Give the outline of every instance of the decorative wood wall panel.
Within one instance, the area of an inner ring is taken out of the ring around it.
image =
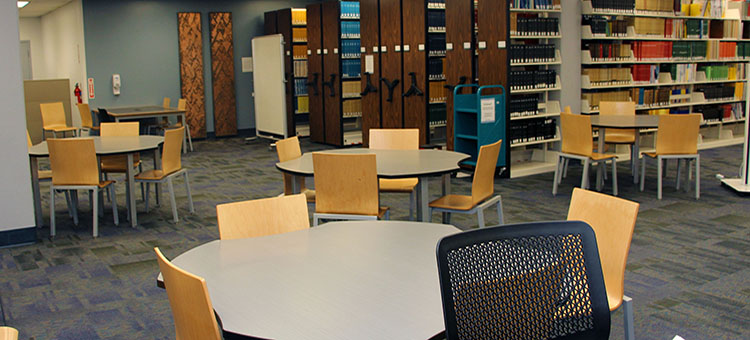
[[[231,136],[237,134],[237,124],[234,69],[233,36],[232,31],[232,17],[230,12],[213,12],[209,14],[212,73],[213,104],[214,110],[214,128],[216,136]]]
[[[403,101],[401,95],[404,81],[401,77],[402,69],[402,54],[395,51],[395,47],[401,44],[401,0],[380,0],[381,46],[386,46],[386,51],[381,53],[381,74],[383,79],[393,86],[393,95],[388,102],[389,90],[386,86],[382,86],[383,91],[382,102],[382,127],[387,128],[399,128],[403,127]],[[394,86],[395,81],[399,82]]]
[[[190,129],[191,136],[194,138],[202,138],[206,136],[205,99],[203,68],[202,39],[201,14],[197,12],[182,12],[178,14],[178,28],[181,84],[181,96],[186,99],[187,109],[186,116]]]
[[[324,81],[322,55],[318,52],[322,50],[322,8],[321,4],[313,4],[307,6],[307,26],[308,48],[311,52],[308,56],[308,83],[309,103],[310,135],[312,141],[320,143],[325,143],[325,132],[324,105],[322,87],[322,81]]]
[[[374,47],[380,46],[379,0],[360,0],[360,8],[361,46],[367,50],[362,55],[361,63],[362,67],[362,84],[361,89],[366,90],[368,83],[368,79],[365,73],[366,69],[366,56],[369,55],[373,56],[373,73],[370,77],[370,84],[374,87],[377,92],[369,92],[362,97],[362,117],[363,145],[368,146],[370,128],[381,128],[381,97],[383,92],[382,87],[380,67],[380,53],[374,52]]]
[[[446,57],[444,61],[444,70],[447,85],[456,86],[463,76],[467,84],[473,82],[472,70],[473,56],[473,48],[465,49],[463,44],[468,43],[471,48],[473,41],[473,29],[474,25],[472,19],[474,16],[472,0],[446,0],[446,40],[447,44],[452,44],[453,48],[448,48],[446,52]],[[454,136],[453,107],[453,98],[452,89],[448,89],[447,98],[446,123],[447,139],[447,148],[453,151]]]
[[[426,7],[424,1],[402,1],[403,27],[403,67],[402,78],[404,82],[402,88],[405,95],[412,86],[412,79],[416,80],[414,86],[421,91],[422,95],[414,94],[403,98],[404,128],[418,128],[420,132],[420,144],[427,144],[427,78],[426,65],[427,55],[425,50],[419,51],[419,45],[426,45]],[[409,51],[406,51],[406,46],[409,46]]]
[[[323,48],[324,77],[323,75],[320,80],[331,85],[323,87],[322,93],[324,98],[326,136],[324,141],[328,144],[340,146],[343,144],[343,126],[341,110],[341,83],[340,60],[338,54],[334,54],[334,49],[339,49],[340,29],[340,9],[338,1],[329,1],[322,4]]]
[[[480,85],[502,85],[508,90],[507,78],[509,66],[507,58],[507,48],[498,48],[498,42],[504,42],[506,46],[510,45],[507,26],[508,18],[508,1],[479,1],[478,6],[478,10],[477,23],[479,28],[477,38],[479,42],[486,42],[486,49],[479,49],[477,61],[478,76]]]

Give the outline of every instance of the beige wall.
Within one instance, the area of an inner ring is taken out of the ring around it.
[[[19,26],[20,40],[25,41],[25,40],[30,41],[31,49],[32,75],[33,79],[42,79],[47,71],[43,69],[44,63],[44,54],[42,53],[43,47],[41,27],[41,18],[19,18]]]
[[[27,144],[25,134],[26,120],[23,99],[22,82],[19,51],[19,28],[17,6],[15,1],[0,1],[0,44],[5,47],[0,50],[0,84],[0,100],[3,104],[0,110],[2,122],[0,126],[0,157],[2,161],[0,168],[0,194],[0,231],[4,231],[30,227],[35,224],[34,217]]]

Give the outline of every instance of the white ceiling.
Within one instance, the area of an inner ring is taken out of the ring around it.
[[[19,9],[19,17],[39,17],[53,11],[62,6],[72,1],[73,0],[31,0],[29,4],[23,8]]]

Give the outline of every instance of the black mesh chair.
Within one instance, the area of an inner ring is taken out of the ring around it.
[[[610,315],[594,231],[587,223],[577,221],[517,224],[470,231],[445,237],[438,243],[437,252],[439,274],[447,340],[463,339],[608,339],[610,327]]]
[[[104,108],[98,108],[98,111],[97,118],[99,121],[99,125],[102,123],[106,123],[115,122],[115,120],[112,116],[108,114],[107,110]]]

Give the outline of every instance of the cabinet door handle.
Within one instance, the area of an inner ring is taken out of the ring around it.
[[[308,81],[306,82],[306,86],[311,87],[313,91],[313,95],[318,96],[319,94],[318,85],[319,73],[313,73],[313,79],[312,81]]]
[[[335,84],[336,74],[330,74],[330,81],[328,82],[323,82],[323,86],[325,86],[329,87],[330,91],[331,92],[330,97],[334,97],[336,96],[335,91]]]
[[[360,93],[361,96],[365,96],[370,93],[377,93],[378,89],[373,85],[371,81],[371,77],[372,73],[365,73],[366,79],[366,85],[364,91]]]
[[[466,84],[466,81],[469,79],[465,76],[461,76],[459,79],[459,82],[455,85],[444,85],[444,88],[448,89],[452,92],[454,90],[455,86],[460,85]]]
[[[409,97],[413,95],[422,96],[424,95],[423,91],[418,88],[417,83],[416,73],[414,72],[410,72],[409,75],[411,79],[411,85],[408,91],[406,91],[403,95],[403,97]]]
[[[392,102],[393,100],[393,94],[394,90],[399,83],[400,83],[400,79],[395,79],[391,82],[389,82],[387,78],[381,78],[381,81],[385,84],[388,89],[388,96],[386,100],[388,102]]]

